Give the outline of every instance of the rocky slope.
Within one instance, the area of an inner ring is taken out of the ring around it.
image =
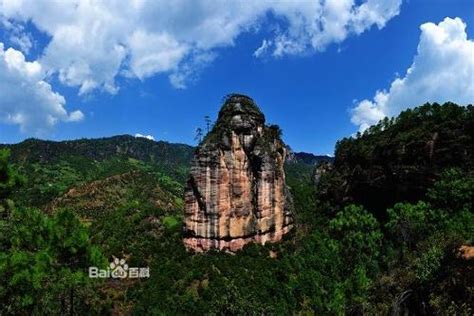
[[[230,95],[220,111],[216,124],[197,149],[193,160],[185,194],[185,235],[184,242],[187,248],[196,251],[205,251],[213,249],[236,251],[251,242],[261,243],[279,241],[292,227],[292,199],[285,182],[284,164],[286,156],[286,147],[280,138],[280,131],[278,126],[265,126],[265,118],[252,99],[241,95]]]

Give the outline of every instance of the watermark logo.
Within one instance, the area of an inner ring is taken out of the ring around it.
[[[113,256],[113,260],[106,269],[100,269],[97,267],[89,267],[89,278],[112,278],[116,279],[133,278],[150,278],[150,272],[149,267],[129,267],[125,259],[120,259]]]

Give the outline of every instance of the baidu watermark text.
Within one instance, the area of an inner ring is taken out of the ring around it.
[[[129,267],[125,260],[125,259],[114,258],[107,269],[101,269],[97,267],[89,267],[89,278],[112,278],[116,279],[135,278],[150,278],[150,271],[149,267]]]

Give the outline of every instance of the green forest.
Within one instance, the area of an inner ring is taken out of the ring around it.
[[[474,107],[432,103],[410,109],[391,119],[386,118],[362,133],[340,140],[336,146],[334,161],[312,159],[308,153],[286,162],[286,180],[294,199],[296,227],[281,242],[263,245],[252,244],[235,254],[216,252],[197,254],[186,251],[182,242],[184,207],[184,187],[194,150],[191,146],[154,141],[130,136],[60,142],[52,142],[30,139],[18,144],[0,145],[0,315],[35,315],[42,314],[101,315],[105,314],[160,315],[472,315],[474,311],[474,259],[462,251],[474,247]],[[150,267],[150,277],[124,280],[88,278],[88,266],[106,267],[113,257],[126,258],[129,266]]]

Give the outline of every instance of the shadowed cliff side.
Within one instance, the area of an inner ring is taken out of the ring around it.
[[[278,126],[266,126],[264,116],[251,98],[241,95],[230,95],[219,112],[218,120],[212,130],[205,138],[197,149],[193,160],[185,194],[185,235],[184,242],[187,248],[196,251],[205,251],[213,249],[236,251],[251,242],[263,243],[278,241],[292,228],[292,199],[285,182],[284,164],[286,155],[286,148],[281,139],[281,132]]]

